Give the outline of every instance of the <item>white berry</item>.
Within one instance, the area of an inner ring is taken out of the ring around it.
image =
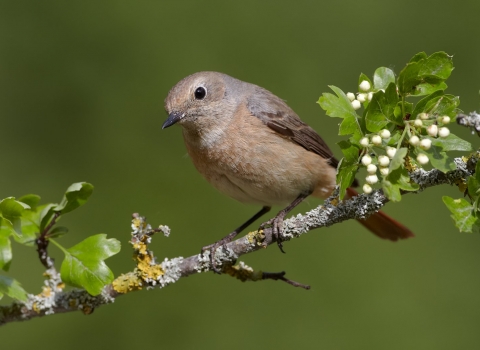
[[[409,142],[410,144],[414,146],[418,146],[420,144],[420,140],[419,137],[414,135],[415,136],[410,137]]]
[[[428,163],[429,161],[428,156],[422,153],[418,155],[417,158],[418,163],[422,164],[423,165]]]
[[[370,165],[372,162],[372,158],[368,155],[364,155],[361,160],[362,164],[366,166]]]
[[[390,161],[388,157],[383,155],[382,155],[378,157],[378,162],[380,166],[385,167],[389,165]]]
[[[373,92],[369,92],[367,96],[368,101],[371,101],[373,97]]]
[[[361,106],[361,105],[360,101],[357,100],[353,100],[351,103],[353,108],[355,109],[353,110],[358,110]]]
[[[384,129],[380,131],[379,134],[382,137],[380,138],[386,139],[390,138],[391,134],[389,130],[385,129]]]
[[[438,133],[438,129],[437,125],[433,124],[434,125],[430,125],[427,129],[427,132],[430,136],[435,137],[436,137]]]
[[[430,139],[422,139],[419,144],[422,149],[426,150],[430,149],[432,142]]]
[[[423,125],[423,123],[421,119],[417,119],[414,121],[414,125],[418,127],[424,126]]]
[[[355,94],[350,92],[349,91],[346,95],[349,100],[351,101],[355,100]]]
[[[377,145],[381,145],[382,141],[382,138],[378,135],[373,135],[371,138],[371,140],[373,144],[379,146]]]
[[[363,103],[364,102],[365,102],[367,98],[366,94],[360,93],[357,96],[357,100]]]
[[[448,135],[449,137],[450,132],[449,128],[445,127],[441,127],[438,132],[439,136],[443,138],[447,137]]]
[[[441,123],[445,124],[449,124],[451,120],[449,116],[444,116],[442,117],[441,118]]]
[[[381,175],[385,176],[388,175],[389,171],[389,168],[387,167],[380,167],[380,171]]]
[[[377,175],[373,174],[372,175],[368,175],[366,178],[366,182],[371,185],[374,184],[378,182],[378,178]]]
[[[377,166],[373,164],[369,164],[367,167],[367,172],[370,174],[375,174],[377,170]]]
[[[370,194],[371,193],[373,189],[372,188],[369,184],[364,184],[363,188],[363,192],[367,194]]]
[[[370,83],[368,81],[364,80],[359,84],[359,87],[361,91],[366,91],[370,90]]]
[[[368,147],[369,145],[369,139],[367,137],[363,137],[365,138],[362,138],[359,142],[362,147]]]
[[[392,147],[387,147],[386,151],[387,155],[389,158],[393,158],[395,156],[396,152],[396,148]]]
[[[429,115],[426,113],[421,112],[423,113],[419,113],[417,117],[421,119],[425,120],[429,118]]]

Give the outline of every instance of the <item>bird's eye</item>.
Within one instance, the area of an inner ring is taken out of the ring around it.
[[[205,88],[203,87],[198,87],[195,91],[194,93],[195,99],[200,100],[204,99],[207,93]]]

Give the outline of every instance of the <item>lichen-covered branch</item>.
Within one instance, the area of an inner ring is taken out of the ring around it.
[[[480,114],[479,114],[475,112],[471,112],[469,115],[461,114],[457,115],[456,120],[458,124],[467,127],[471,128],[473,130],[472,133],[475,132],[479,135],[480,135]]]
[[[141,289],[162,288],[174,283],[183,277],[212,270],[208,251],[201,255],[196,255],[185,258],[179,257],[158,262],[153,253],[148,247],[154,233],[160,232],[169,235],[169,229],[164,225],[155,230],[145,222],[144,218],[135,213],[132,225],[133,230],[131,243],[135,252],[136,266],[134,270],[118,277],[97,296],[92,296],[83,290],[63,291],[64,286],[57,271],[53,267],[48,269],[46,273],[47,279],[42,292],[38,295],[30,295],[25,303],[17,302],[7,306],[0,307],[0,325],[15,321],[21,321],[52,314],[74,311],[81,311],[85,314],[90,314],[99,306],[113,302],[118,296]],[[389,201],[380,189],[370,194],[361,194],[348,200],[339,202],[335,192],[324,204],[304,214],[299,214],[284,221],[283,242],[298,237],[314,229],[329,226],[351,219],[365,219],[382,208]],[[264,248],[274,242],[270,228],[260,231],[254,231],[218,249],[215,254],[216,266],[222,266],[222,271],[243,281],[255,281],[270,279],[283,281],[291,285],[308,289],[306,285],[286,279],[284,272],[271,273],[254,270],[242,262],[235,265],[239,256]],[[427,188],[443,184],[457,185],[463,190],[467,177],[473,174],[479,153],[467,158],[455,158],[457,169],[446,173],[435,170],[426,171],[421,168],[410,173],[412,180],[420,185],[419,193]]]

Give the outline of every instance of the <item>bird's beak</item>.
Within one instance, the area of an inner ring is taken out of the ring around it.
[[[173,125],[179,121],[183,116],[181,113],[177,112],[174,112],[170,113],[166,121],[163,123],[162,128],[163,129],[164,129]]]

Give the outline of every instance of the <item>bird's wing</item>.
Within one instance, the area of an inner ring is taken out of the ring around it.
[[[309,151],[313,152],[326,159],[332,167],[337,168],[338,160],[334,158],[333,153],[317,132],[301,120],[285,102],[270,92],[260,87],[256,87],[256,91],[247,100],[247,106],[252,115],[258,118],[268,127],[279,134],[289,139]]]

